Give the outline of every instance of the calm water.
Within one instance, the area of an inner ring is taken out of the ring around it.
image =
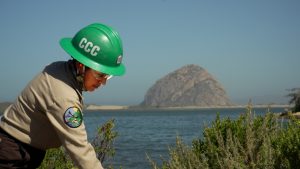
[[[240,109],[206,109],[184,110],[126,110],[106,111],[102,110],[100,111],[86,112],[84,116],[85,123],[89,137],[92,138],[95,134],[96,128],[105,122],[110,119],[115,119],[115,129],[113,129],[119,133],[115,143],[116,153],[113,160],[114,168],[119,168],[121,165],[123,169],[150,169],[151,167],[146,155],[147,154],[155,161],[159,164],[161,163],[161,158],[168,159],[168,148],[175,144],[176,136],[180,136],[186,144],[190,144],[193,139],[202,137],[202,131],[204,126],[209,125],[209,123],[215,119],[217,113],[220,113],[221,118],[229,117],[233,119],[237,118],[238,116],[246,111],[245,107]],[[266,108],[261,108],[259,109],[254,109],[254,111],[257,115],[261,115],[266,112]],[[284,108],[272,108],[270,112],[282,112]]]

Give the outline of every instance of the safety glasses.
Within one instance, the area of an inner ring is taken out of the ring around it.
[[[93,75],[96,80],[102,80],[104,77],[107,81],[108,80],[114,76],[102,73],[92,70],[91,70]]]

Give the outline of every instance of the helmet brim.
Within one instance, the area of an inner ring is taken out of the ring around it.
[[[103,73],[115,76],[121,76],[125,74],[125,67],[123,63],[117,66],[108,66],[97,63],[94,61],[86,57],[75,49],[72,43],[72,38],[64,38],[60,40],[60,46],[72,57],[78,61],[86,66],[87,66],[92,69]]]

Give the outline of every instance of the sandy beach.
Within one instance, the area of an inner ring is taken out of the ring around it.
[[[117,110],[128,109],[128,106],[111,105],[110,105],[88,105],[86,108],[86,110]]]
[[[245,108],[249,106],[250,105],[243,105],[225,106],[209,106],[205,107],[195,106],[174,107],[149,107],[135,106],[131,106],[113,105],[96,105],[90,104],[92,105],[87,105],[85,109],[88,110],[117,110],[136,109],[171,109],[169,110],[176,109],[215,109],[222,108],[220,109],[233,108]],[[273,107],[280,108],[278,107],[286,108],[290,108],[290,105],[286,105],[275,104],[271,105],[253,105],[250,107],[255,108],[275,108]]]

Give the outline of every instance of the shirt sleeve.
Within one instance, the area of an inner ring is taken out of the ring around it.
[[[67,100],[58,100],[52,107],[50,112],[46,114],[57,133],[60,141],[75,164],[77,166],[81,169],[103,169],[103,168],[99,160],[97,159],[95,151],[92,145],[88,142],[87,135],[84,123],[82,114],[82,110],[80,104],[73,103]]]

